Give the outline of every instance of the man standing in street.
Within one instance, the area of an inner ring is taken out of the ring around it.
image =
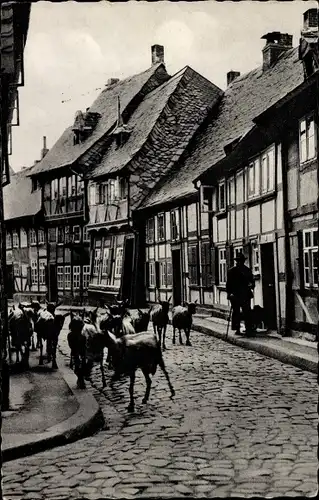
[[[232,330],[235,330],[235,334],[240,334],[240,312],[242,311],[247,336],[252,335],[251,301],[253,294],[253,290],[255,286],[254,279],[251,271],[244,263],[246,258],[241,252],[235,256],[236,265],[230,269],[227,274],[227,279],[226,288],[228,301],[230,300],[233,312],[232,317]]]

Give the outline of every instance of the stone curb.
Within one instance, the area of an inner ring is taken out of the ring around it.
[[[222,333],[202,325],[194,321],[193,324],[193,329],[205,334],[211,335],[234,345],[254,351],[264,355],[268,357],[276,359],[286,364],[289,364],[301,369],[307,371],[317,374],[318,372],[318,362],[314,360],[311,356],[304,354],[299,354],[294,352],[290,352],[283,346],[278,346],[266,345],[258,342],[258,338],[254,338],[250,339],[242,337],[236,336],[230,332],[226,340],[225,333]]]
[[[63,360],[64,356],[57,353],[57,358],[59,367],[59,371],[67,385],[79,404],[78,410],[70,417],[66,420],[49,428],[39,434],[34,433],[30,434],[12,435],[12,440],[16,441],[16,445],[5,446],[2,442],[2,461],[5,462],[32,455],[55,447],[64,445],[94,434],[104,426],[104,419],[103,414],[98,404],[93,395],[86,391],[82,390],[76,388],[76,380],[73,372],[69,371],[64,365]]]

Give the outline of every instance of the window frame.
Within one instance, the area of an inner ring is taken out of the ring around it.
[[[46,261],[42,259],[40,260],[39,261],[39,270],[38,274],[39,278],[39,285],[46,285],[46,271],[45,273],[46,265]]]
[[[81,267],[80,265],[77,265],[73,266],[73,290],[77,290],[80,289],[81,285]]]
[[[28,235],[27,231],[23,228],[21,228],[20,231],[20,247],[23,248],[27,248],[28,246]]]
[[[65,265],[64,268],[64,289],[67,290],[71,290],[72,283],[71,270],[71,265]]]
[[[299,128],[298,132],[299,136],[299,161],[300,165],[304,165],[308,162],[315,160],[317,150],[316,131],[314,115],[315,114],[311,113],[299,119]],[[312,137],[313,147],[313,151],[311,154],[309,151],[309,137]],[[313,129],[313,135],[309,136],[309,127],[307,125],[308,120],[311,126],[312,123]],[[305,123],[305,131],[304,129],[305,138],[303,142],[302,138],[302,130],[301,132],[302,123]],[[302,143],[305,142],[305,154],[306,158],[303,159],[303,155],[302,151],[303,151]]]
[[[315,232],[317,235],[317,242],[318,242],[318,229],[316,228],[303,229],[303,236],[302,240],[303,246],[302,250],[303,252],[303,268],[304,284],[305,288],[309,289],[318,288],[318,243],[315,244],[314,238]],[[314,265],[314,257],[315,253],[317,257],[317,266]],[[308,245],[306,240],[308,235],[310,235],[310,244]],[[315,272],[317,275],[317,282],[316,284],[315,277]],[[308,273],[308,280],[307,277],[307,271]],[[307,265],[305,264],[307,260]]]
[[[154,243],[155,241],[155,216],[148,218],[146,222],[146,243]],[[150,227],[150,223],[152,220],[153,225],[154,226]]]
[[[79,225],[74,225],[72,229],[72,237],[73,243],[80,243],[81,241],[81,226]],[[79,236],[77,240],[75,236],[76,235],[75,228],[79,228],[78,229]]]
[[[193,241],[189,241],[187,250],[188,268],[189,286],[199,286],[200,282],[199,256],[199,252],[198,243]],[[190,250],[194,248],[195,250],[195,262],[191,261],[190,258],[191,253]]]
[[[255,277],[260,275],[260,261],[261,263],[260,254],[260,246],[257,241],[251,241],[251,267],[252,273]]]
[[[39,229],[38,232],[38,245],[40,245],[45,244],[45,233],[44,229]]]
[[[37,244],[37,239],[36,230],[32,228],[31,228],[29,232],[29,242],[30,246],[36,246]]]
[[[56,243],[59,245],[63,245],[65,242],[65,227],[63,226],[58,226],[57,229],[57,238]],[[62,233],[63,237],[62,241],[60,241],[60,238],[59,238]]]
[[[17,230],[13,230],[12,235],[12,248],[19,248],[20,244],[20,240],[19,235]]]
[[[33,260],[35,259],[31,260],[31,285],[38,285],[38,264],[37,260]]]
[[[219,285],[223,287],[226,286],[227,278],[227,258],[226,247],[221,247],[219,248],[218,249],[218,267]],[[223,258],[221,258],[221,252],[223,252]]]
[[[117,247],[116,251],[116,255],[114,271],[114,278],[121,278],[122,274],[123,266],[123,247]],[[119,263],[120,261],[120,265]]]
[[[90,283],[91,273],[91,267],[88,263],[88,265],[83,265],[82,269],[83,275],[83,290],[88,289]]]
[[[217,211],[218,213],[222,213],[226,211],[227,203],[227,193],[226,184],[226,180],[224,177],[224,179],[219,182],[218,181],[217,192]],[[223,195],[224,193],[223,200],[223,206],[221,206],[221,189],[223,186]]]
[[[152,261],[148,261],[149,271],[149,283],[148,287],[154,289],[156,286],[156,275],[155,264],[155,260],[150,260]]]
[[[180,221],[179,210],[180,209],[176,208],[172,210],[171,210],[170,214],[171,232],[171,240],[174,241],[178,241],[180,238]],[[174,222],[174,217],[175,219],[175,225]]]
[[[12,235],[10,231],[6,231],[6,249],[12,249],[13,245],[12,239]]]

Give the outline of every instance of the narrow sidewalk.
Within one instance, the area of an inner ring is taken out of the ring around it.
[[[57,353],[58,370],[53,371],[46,365],[42,366],[38,365],[39,352],[32,352],[30,358],[30,370],[20,373],[11,373],[10,378],[10,410],[2,412],[2,460],[5,462],[26,456],[74,441],[92,434],[104,426],[103,415],[93,395],[88,391],[82,391],[76,388],[76,378],[74,374],[66,365],[65,357]]]

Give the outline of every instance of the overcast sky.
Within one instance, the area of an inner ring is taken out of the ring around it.
[[[186,2],[171,3],[167,2],[88,3],[78,3],[70,1],[61,3],[39,2],[32,5],[30,24],[25,53],[25,86],[19,90],[20,102],[20,127],[13,127],[13,154],[10,158],[12,167],[17,171],[23,166],[31,166],[40,156],[43,135],[47,136],[47,144],[50,149],[67,126],[73,123],[75,111],[88,107],[111,77],[123,78],[147,69],[151,64],[151,45],[158,43],[164,45],[166,66],[169,73],[173,74],[188,65],[220,87],[225,88],[227,71],[234,70],[244,73],[261,64],[264,41],[260,37],[270,31],[279,31],[292,34],[294,47],[298,44],[304,11],[318,5],[316,1],[272,2]]]

